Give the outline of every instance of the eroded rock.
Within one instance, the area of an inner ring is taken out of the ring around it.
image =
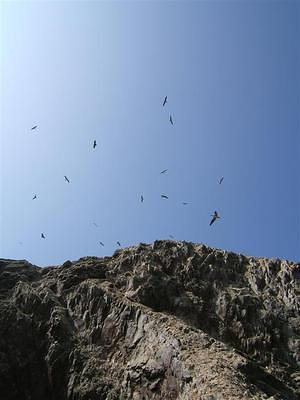
[[[85,257],[75,262],[66,261],[62,266],[39,268],[25,261],[0,260],[0,394],[6,400],[55,400],[196,399],[278,399],[297,400],[300,395],[300,265],[285,261],[250,258],[192,243],[169,241],[157,241],[150,245],[144,244],[118,251],[110,258]]]

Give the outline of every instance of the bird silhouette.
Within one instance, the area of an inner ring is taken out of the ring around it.
[[[37,199],[37,195],[35,194],[33,198],[32,199],[32,200]]]
[[[101,242],[99,242],[101,246],[104,246],[104,243],[100,241]]]
[[[188,202],[182,202],[182,205],[188,205]]]
[[[163,108],[167,102],[167,96],[165,96],[163,103]]]
[[[64,178],[69,184],[70,182],[67,176],[64,176]]]
[[[217,211],[213,211],[215,212],[211,215],[212,218],[210,223],[210,227],[216,220],[217,219],[221,218],[219,217]]]
[[[41,234],[41,238],[45,239],[45,236],[42,232]]]
[[[37,128],[37,124],[35,127],[34,125],[31,129],[31,130],[35,130]]]
[[[161,194],[161,198],[168,199],[168,196]]]
[[[120,248],[121,246],[121,244],[118,240],[117,243]]]
[[[141,195],[140,199],[143,204],[144,199],[143,195]]]
[[[174,236],[173,235],[169,235],[170,238],[173,239],[174,239]]]
[[[160,174],[165,174],[168,170],[169,169],[165,169],[161,171]]]
[[[173,119],[171,115],[170,114],[170,118],[169,119],[172,126],[173,124]]]
[[[219,181],[219,185],[220,184],[223,182],[224,178],[223,176]]]
[[[93,149],[95,149],[97,145],[96,139],[95,141],[94,139],[93,145]]]
[[[93,221],[93,225],[96,227],[98,227],[98,224],[94,222]]]

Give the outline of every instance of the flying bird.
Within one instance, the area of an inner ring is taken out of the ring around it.
[[[174,236],[173,235],[169,235],[170,238],[173,239],[174,239]]]
[[[169,119],[171,124],[172,126],[173,124],[173,120],[171,114]]]
[[[168,170],[169,169],[165,169],[161,171],[160,174],[163,174],[167,172]]]
[[[121,246],[121,244],[118,240],[117,243],[120,248]]]
[[[101,246],[104,246],[104,243],[100,241],[101,242],[99,242]]]
[[[41,234],[41,238],[45,239],[45,236],[42,232]]]
[[[210,227],[216,220],[217,219],[221,218],[219,217],[217,211],[214,211],[214,214],[211,215],[212,219],[210,223]]]
[[[95,149],[97,145],[96,139],[95,141],[94,139],[93,145],[93,149]]]
[[[64,178],[69,184],[70,182],[67,176],[64,176]]]
[[[31,129],[31,130],[35,130],[37,128],[37,124],[35,127],[34,125]]]
[[[188,205],[188,202],[182,202],[183,205]]]
[[[223,176],[219,181],[219,185],[220,184],[223,182],[224,178]]]
[[[166,95],[163,102],[163,105],[164,107],[167,102],[167,97]]]
[[[143,204],[144,199],[143,195],[141,195],[140,199]]]
[[[98,227],[98,224],[94,222],[93,221],[93,225],[96,227]]]
[[[37,195],[35,194],[33,198],[32,199],[32,200],[37,199]]]
[[[162,194],[161,197],[161,198],[168,199],[168,196]]]

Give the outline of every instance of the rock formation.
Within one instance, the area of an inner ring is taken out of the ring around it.
[[[152,245],[144,244],[116,251],[112,257],[86,257],[74,262],[66,261],[62,266],[41,268],[24,261],[0,259],[0,398],[6,400],[144,400],[148,399],[181,400],[276,399],[296,400],[300,398],[300,265],[276,259],[251,258],[191,243],[170,241],[157,241]]]

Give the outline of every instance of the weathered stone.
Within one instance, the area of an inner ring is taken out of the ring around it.
[[[299,309],[300,265],[285,261],[249,258],[197,244],[172,241],[156,241],[151,245],[141,244],[135,247],[116,251],[111,258],[84,257],[75,262],[67,261],[60,267],[37,268],[26,261],[0,260],[0,397],[6,400],[114,400],[177,399],[183,400],[276,399],[297,400],[300,395],[300,324]]]

